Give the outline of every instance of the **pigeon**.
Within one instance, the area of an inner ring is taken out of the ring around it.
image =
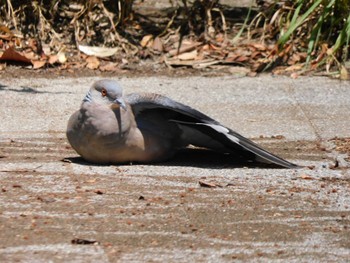
[[[249,162],[254,162],[272,164],[284,168],[297,168],[298,166],[265,150],[250,140],[199,111],[162,95],[151,93],[135,93],[124,95],[121,87],[116,81],[108,79],[100,79],[93,84],[83,100],[80,108],[69,119],[66,133],[68,141],[74,150],[88,162],[103,164],[112,163],[116,164],[129,163],[149,163],[165,161],[173,157],[176,153],[190,145],[211,150],[217,152],[231,155],[235,158]]]

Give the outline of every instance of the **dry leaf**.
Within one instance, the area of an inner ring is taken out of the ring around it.
[[[13,47],[8,47],[10,48],[6,49],[0,58],[1,61],[13,61],[26,63],[30,64],[31,62],[31,60],[27,58],[27,57],[20,53],[16,51]]]
[[[265,45],[257,43],[253,43],[249,45],[255,49],[262,51],[265,51],[267,49]]]
[[[102,47],[91,46],[87,46],[79,45],[78,47],[80,51],[87,55],[91,56],[100,57],[107,57],[112,56],[118,51],[118,47],[114,48]]]
[[[23,55],[28,59],[31,60],[38,60],[39,58],[39,57],[34,51],[28,50],[25,52],[18,52]]]
[[[10,29],[6,26],[4,25],[0,25],[0,31],[8,34],[13,35],[13,34]]]
[[[152,42],[153,36],[154,35],[148,34],[150,35],[145,35],[142,39],[140,43],[140,44],[142,47],[146,47],[150,42],[151,40]]]
[[[340,72],[340,79],[343,80],[347,80],[349,79],[349,75],[347,70],[345,66],[343,65],[341,65]]]
[[[218,187],[222,187],[221,185],[217,183],[207,182],[201,180],[200,182],[199,180],[199,185],[202,187],[214,188]]]
[[[235,61],[238,62],[244,62],[248,60],[249,60],[249,58],[245,56],[240,56],[238,57],[237,57]]]
[[[9,41],[13,38],[13,34],[10,29],[6,26],[4,25],[0,25],[0,32],[4,32],[6,34],[0,34],[0,39],[6,40]]]
[[[46,61],[44,60],[32,60],[31,62],[33,65],[33,69],[38,69],[43,67],[46,63]]]
[[[86,67],[90,69],[97,69],[99,67],[100,63],[97,57],[93,56],[91,56],[86,59],[87,64]]]
[[[60,51],[62,52],[60,52],[57,54],[58,60],[58,61],[60,64],[64,64],[67,60],[67,58],[64,52]]]
[[[227,56],[225,60],[225,62],[229,62],[227,63],[233,62],[237,59],[238,55],[232,52],[230,52]]]
[[[196,49],[194,50],[193,51],[184,53],[177,56],[179,58],[177,59],[184,60],[193,60],[197,57],[198,53]]]
[[[99,67],[101,68],[98,68],[102,71],[117,71],[118,69],[118,63],[110,62],[106,64]]]
[[[199,42],[189,44],[185,44],[185,42],[184,40],[179,50],[178,49],[178,48],[173,49],[168,52],[169,55],[172,56],[180,54],[191,51],[197,47],[203,44]]]
[[[247,68],[246,67],[232,66],[233,67],[229,67],[229,71],[231,74],[241,76],[245,76],[250,73],[250,70]]]
[[[296,64],[292,65],[286,68],[285,71],[298,71],[302,69],[303,68],[303,64]]]
[[[160,38],[158,37],[156,37],[153,42],[152,47],[152,49],[159,52],[163,52],[164,48],[163,49],[163,44]]]
[[[293,73],[289,76],[293,79],[297,79],[299,76],[299,74],[295,72]]]
[[[52,65],[56,63],[58,60],[58,56],[56,55],[50,55],[48,61],[48,63]]]

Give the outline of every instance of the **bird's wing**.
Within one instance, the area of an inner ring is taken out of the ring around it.
[[[222,125],[218,122],[204,114],[186,105],[182,104],[162,95],[145,93],[146,94],[134,94],[125,95],[125,100],[129,103],[134,113],[137,122],[149,121],[158,122],[159,126],[170,125],[177,124],[181,131],[181,139],[183,145],[191,144],[197,146],[207,148],[225,153],[230,153],[254,161],[277,164],[282,167],[289,168],[296,168],[298,166],[283,159],[263,149],[255,143],[232,130]],[[159,115],[162,115],[162,120],[160,120]]]

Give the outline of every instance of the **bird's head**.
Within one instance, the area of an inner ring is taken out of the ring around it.
[[[123,92],[121,87],[116,81],[107,79],[101,79],[103,80],[99,80],[94,83],[85,97],[83,101],[86,102],[93,102],[101,104],[104,104],[111,107],[112,108],[117,108],[121,107],[125,110],[127,109],[126,106],[125,102],[123,98]]]

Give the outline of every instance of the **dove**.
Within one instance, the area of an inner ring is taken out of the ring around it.
[[[191,145],[196,147],[205,148],[217,152],[231,155],[242,160],[272,164],[285,168],[297,168],[298,166],[265,150],[250,140],[199,111],[191,107],[175,101],[165,96],[152,93],[134,93],[123,95],[122,87],[116,81],[108,79],[102,79],[94,82],[83,100],[80,109],[73,113],[68,122],[66,134],[69,142],[73,149],[88,162],[101,164],[112,163],[116,164],[131,163],[149,163],[166,161],[174,156],[178,151]]]

